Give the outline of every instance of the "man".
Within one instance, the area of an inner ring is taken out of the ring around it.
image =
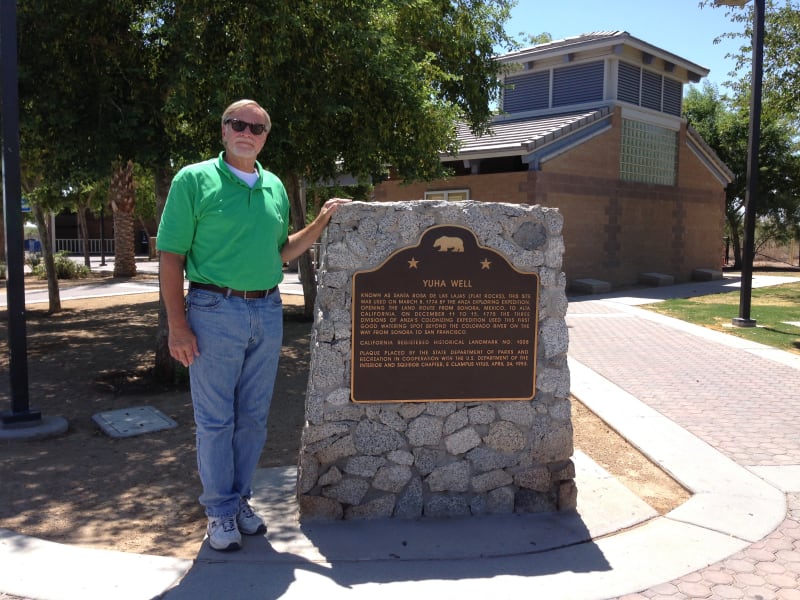
[[[289,204],[284,186],[274,174],[264,170],[256,160],[268,137],[271,125],[268,112],[253,100],[240,100],[227,107],[222,116],[221,134],[224,151],[216,158],[182,168],[173,180],[158,231],[157,246],[160,253],[160,286],[169,324],[169,347],[171,356],[189,368],[192,399],[196,423],[197,457],[202,489],[200,499],[208,518],[209,545],[216,550],[235,550],[241,548],[241,535],[266,534],[266,523],[249,507],[252,477],[266,439],[266,425],[282,343],[282,303],[277,287],[282,278],[282,264],[297,258],[318,239],[337,207],[348,200],[332,199],[324,204],[318,217],[305,229],[288,236]],[[190,283],[185,300],[183,290],[184,270]]]

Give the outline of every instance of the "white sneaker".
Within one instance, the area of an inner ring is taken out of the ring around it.
[[[241,549],[241,535],[237,525],[237,519],[232,516],[221,518],[213,518],[209,517],[207,531],[210,548],[220,551],[229,551]]]
[[[262,518],[252,510],[247,499],[241,497],[240,502],[239,511],[237,515],[236,520],[239,530],[242,534],[251,535],[265,534],[267,531],[267,527]]]

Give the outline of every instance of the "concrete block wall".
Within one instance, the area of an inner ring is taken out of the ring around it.
[[[565,276],[561,270],[563,253],[562,218],[558,210],[507,203],[410,201],[386,203],[352,203],[336,212],[323,240],[323,253],[313,331],[311,365],[298,476],[300,519],[408,518],[567,510],[576,508],[567,351]],[[397,249],[415,245],[427,228],[443,224],[467,227],[475,233],[479,243],[502,253],[518,270],[540,274],[536,393],[531,401],[355,403],[350,398],[352,280],[355,272],[377,268]],[[530,232],[532,222],[543,236],[518,235],[520,228]]]

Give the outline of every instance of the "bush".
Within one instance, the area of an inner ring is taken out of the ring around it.
[[[42,258],[41,254],[37,253],[32,253],[26,252],[25,261],[34,273],[36,267],[42,263]]]
[[[70,259],[67,251],[59,251],[54,256],[55,269],[57,279],[74,279],[87,277],[90,272],[89,268]],[[31,264],[33,274],[42,279],[46,279],[47,275],[44,263],[40,260],[35,264]]]

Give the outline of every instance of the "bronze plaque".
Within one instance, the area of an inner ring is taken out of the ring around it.
[[[357,272],[353,275],[351,396],[354,402],[529,400],[535,396],[539,281],[538,274],[520,272],[498,252],[478,244],[475,234],[468,228],[452,225],[432,227],[424,232],[418,245],[398,250],[374,270]]]

